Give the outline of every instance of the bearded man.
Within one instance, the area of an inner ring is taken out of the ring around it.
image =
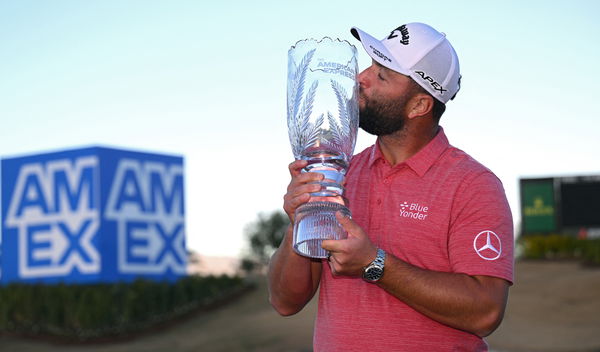
[[[398,27],[380,41],[357,28],[350,29],[373,60],[372,65],[359,74],[360,127],[367,132],[378,136],[376,143],[352,158],[346,179],[346,191],[352,218],[336,215],[348,235],[348,239],[323,241],[323,248],[330,252],[329,259],[317,260],[300,256],[291,249],[295,209],[310,200],[310,194],[319,191],[323,174],[301,171],[307,161],[298,160],[289,165],[291,180],[284,198],[284,208],[292,224],[271,260],[268,274],[270,302],[280,315],[292,315],[301,310],[319,290],[318,305],[313,344],[316,351],[487,351],[487,344],[483,338],[495,330],[502,320],[513,275],[513,227],[511,214],[501,182],[491,171],[462,151],[451,146],[439,122],[448,102],[454,98],[460,87],[460,70],[456,52],[444,34],[423,23],[410,23]]]

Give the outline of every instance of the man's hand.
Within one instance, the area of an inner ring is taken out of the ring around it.
[[[337,220],[348,234],[348,238],[341,240],[323,240],[322,247],[331,253],[329,259],[331,270],[334,275],[354,276],[355,277],[362,276],[365,267],[376,258],[377,248],[370,240],[364,230],[357,225],[353,220],[345,216],[340,212],[336,212],[336,216]]]
[[[292,315],[301,310],[313,297],[319,286],[321,276],[322,264],[320,260],[314,260],[300,255],[294,252],[292,244],[292,230],[294,222],[294,213],[299,206],[309,201],[311,193],[319,191],[322,187],[317,182],[323,179],[323,174],[301,171],[307,165],[307,161],[299,160],[291,163],[288,167],[292,178],[288,186],[284,199],[284,209],[290,219],[291,223],[280,246],[273,255],[270,262],[268,274],[269,300],[276,311],[283,315]]]
[[[294,224],[294,215],[297,208],[301,205],[309,201],[311,193],[317,192],[321,190],[321,185],[316,182],[323,180],[324,176],[322,174],[314,172],[304,172],[300,171],[307,165],[307,160],[297,160],[288,165],[290,174],[292,178],[287,188],[287,192],[284,196],[284,210],[288,216],[292,224]]]

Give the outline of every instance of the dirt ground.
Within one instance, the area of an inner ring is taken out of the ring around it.
[[[516,267],[515,285],[510,290],[509,301],[502,325],[487,340],[491,348],[498,351],[525,352],[600,351],[600,268],[583,268],[576,262],[519,262]]]
[[[492,352],[535,352],[600,351],[600,269],[586,269],[572,262],[519,262],[516,267],[516,284],[511,289],[507,311],[503,323],[497,331],[486,339]],[[278,351],[301,352],[311,351],[312,327],[316,309],[314,300],[304,311],[295,316],[284,318],[278,315],[269,307],[264,282],[258,288],[232,303],[218,310],[200,313],[176,325],[154,333],[143,335],[129,341],[91,345],[63,345],[5,336],[0,336],[0,351],[21,352],[56,352],[60,351],[109,352],[248,351]]]

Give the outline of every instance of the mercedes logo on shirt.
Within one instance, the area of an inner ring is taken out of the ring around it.
[[[482,259],[491,261],[499,258],[502,252],[501,242],[499,236],[491,231],[488,230],[480,232],[474,239],[473,246],[475,251]]]

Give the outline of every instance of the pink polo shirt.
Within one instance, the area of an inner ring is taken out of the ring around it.
[[[419,152],[404,162],[393,167],[383,158],[377,143],[353,158],[347,175],[346,194],[353,218],[367,233],[373,242],[387,252],[413,265],[429,270],[491,276],[502,278],[513,283],[513,227],[511,214],[501,182],[495,175],[464,152],[450,145],[441,127],[436,137]],[[487,351],[487,344],[480,337],[439,323],[414,310],[376,285],[367,283],[359,278],[333,277],[328,265],[324,262],[320,288],[319,303],[314,336],[315,351],[387,351]]]

